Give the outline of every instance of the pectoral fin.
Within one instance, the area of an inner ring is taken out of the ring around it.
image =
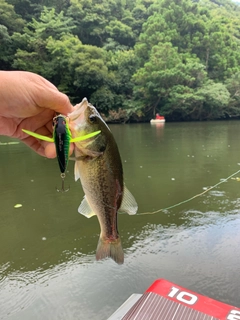
[[[85,217],[90,218],[96,214],[92,211],[92,210],[87,200],[87,199],[85,195],[78,209],[78,212],[85,216]]]
[[[137,203],[135,199],[131,193],[124,184],[123,197],[123,198],[121,206],[119,209],[120,212],[125,212],[129,214],[129,215],[133,215],[137,213],[138,207]]]
[[[54,142],[54,139],[49,137],[38,134],[34,132],[28,130],[22,129],[23,132],[27,133],[27,134],[36,138],[42,140],[49,142]]]
[[[97,135],[102,131],[99,130],[97,131],[96,131],[92,133],[85,135],[77,137],[71,139],[70,142],[76,142],[88,139]]]
[[[80,174],[79,167],[77,161],[75,163],[74,170],[74,174],[75,180],[76,182],[79,178],[80,180]]]
[[[78,161],[89,159],[93,159],[103,155],[103,152],[94,151],[87,149],[82,148],[81,151],[82,151],[83,155],[75,157],[75,160]]]

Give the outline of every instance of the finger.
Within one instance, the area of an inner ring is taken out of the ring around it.
[[[73,108],[67,95],[59,91],[58,90],[53,84],[44,78],[39,76],[34,80],[36,81],[36,85],[33,98],[36,104],[41,107],[51,109],[59,113],[65,114],[65,115],[73,111]]]
[[[43,141],[41,141],[31,136],[29,136],[21,141],[24,143],[40,155],[51,159],[56,157],[56,148],[54,143]],[[73,153],[74,149],[74,144],[72,143],[70,144],[69,155],[70,155]]]
[[[53,132],[52,125],[52,118],[54,117],[55,113],[54,111],[46,109],[43,109],[43,111],[37,115],[32,117],[27,118],[23,120],[22,120],[17,129],[15,136],[16,137],[20,139],[25,138],[27,137],[26,133],[23,133],[22,129],[32,131],[40,135],[51,137],[52,137],[52,130]]]
[[[43,95],[45,96],[41,98],[39,106],[51,109],[59,113],[66,115],[74,110],[73,107],[70,102],[68,97],[64,94],[56,90],[50,89],[52,90],[48,90],[46,94]]]
[[[48,158],[55,158],[56,156],[56,149],[54,143],[47,143],[44,149],[44,155]]]
[[[36,139],[33,137],[30,136],[26,138],[21,141],[37,153],[42,156],[45,156],[45,151],[46,145],[37,139]]]
[[[72,142],[70,145],[69,155],[73,155],[72,154],[74,150],[74,145]]]
[[[21,120],[16,119],[8,118],[1,116],[0,117],[0,135],[11,136],[9,137],[14,137],[15,131],[16,133],[16,128],[21,121]]]
[[[28,138],[22,140],[23,144],[24,143],[38,154],[40,155],[51,159],[56,157],[56,149],[54,143],[47,142],[43,141],[40,141],[32,137],[28,137]]]
[[[45,151],[44,152],[46,157],[49,158],[55,158],[56,156],[56,148],[54,144],[55,143],[47,143],[45,147]],[[70,146],[69,151],[69,155],[71,155],[73,153],[74,149],[74,144],[71,143]]]

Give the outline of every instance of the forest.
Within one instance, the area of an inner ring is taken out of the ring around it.
[[[132,122],[149,121],[157,112],[165,116],[167,121],[196,121],[240,118],[240,6],[230,0],[19,0],[0,0],[0,70],[23,70],[38,73],[56,85],[58,89],[67,94],[73,104],[78,103],[85,97],[103,113],[108,122]]]

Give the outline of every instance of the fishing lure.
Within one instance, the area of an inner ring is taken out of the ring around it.
[[[52,138],[45,136],[23,129],[22,131],[36,138],[46,141],[50,142],[54,142],[56,150],[58,162],[61,174],[62,184],[61,190],[57,189],[57,191],[67,192],[70,189],[65,190],[64,186],[65,172],[67,168],[69,157],[70,143],[85,140],[95,136],[101,132],[100,130],[83,136],[75,137],[77,138],[72,138],[71,132],[69,128],[68,121],[67,117],[60,114],[53,118],[53,136]]]

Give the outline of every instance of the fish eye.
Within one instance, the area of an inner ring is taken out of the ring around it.
[[[90,115],[89,117],[89,121],[92,123],[95,123],[96,122],[96,118],[98,118],[94,115]]]
[[[99,150],[100,152],[104,152],[106,150],[106,146],[101,146]]]

